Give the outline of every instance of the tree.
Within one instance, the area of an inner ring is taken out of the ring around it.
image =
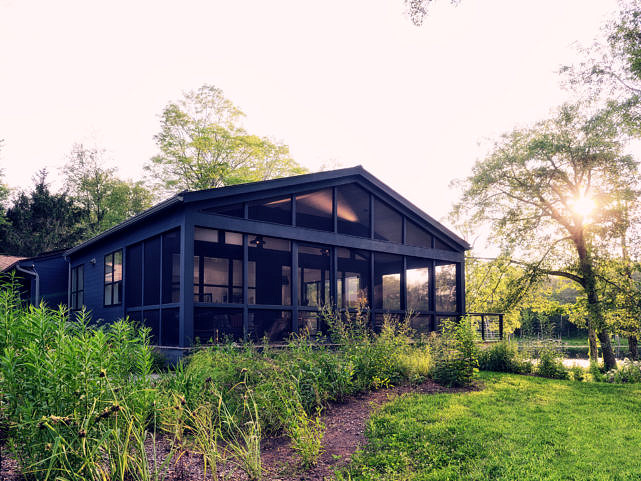
[[[44,168],[36,175],[34,190],[30,193],[21,192],[7,211],[6,216],[8,222],[0,231],[0,243],[7,254],[25,256],[34,256],[48,251],[70,247],[82,239],[85,231],[86,211],[76,205],[65,193],[52,194],[46,181],[47,173]]]
[[[566,277],[580,285],[586,296],[589,329],[597,334],[601,343],[605,367],[611,369],[617,365],[610,340],[610,330],[604,317],[597,287],[594,246],[597,239],[608,239],[608,234],[617,229],[616,208],[621,199],[633,199],[638,195],[632,188],[638,178],[637,162],[623,154],[624,141],[617,123],[605,113],[590,115],[582,105],[564,105],[553,119],[535,124],[532,128],[512,131],[497,142],[488,157],[475,165],[472,175],[462,182],[463,194],[453,213],[460,218],[467,217],[475,224],[489,223],[493,236],[511,259],[519,258],[521,263],[544,274]]]
[[[3,169],[0,169],[0,228],[6,223],[5,210],[5,205],[8,199],[9,195],[9,188],[2,180],[4,173]],[[4,140],[0,139],[0,153],[1,155],[3,141]]]
[[[405,5],[407,9],[407,13],[410,19],[415,26],[422,26],[424,19],[428,12],[429,4],[434,0],[404,0]],[[459,0],[451,0],[451,4],[457,4]]]
[[[182,100],[170,103],[163,111],[160,131],[154,138],[160,151],[144,167],[159,184],[170,192],[211,188],[246,182],[264,180],[303,173],[307,171],[293,160],[286,145],[274,142],[267,138],[250,134],[239,125],[244,114],[225,97],[220,89],[210,85],[205,85],[196,91],[187,92]]]
[[[73,198],[88,214],[88,227],[85,234],[89,237],[95,235],[152,206],[153,198],[152,193],[146,189],[142,182],[125,181],[118,178],[116,168],[106,166],[105,151],[95,148],[89,148],[81,144],[75,144],[63,169],[67,191]]]

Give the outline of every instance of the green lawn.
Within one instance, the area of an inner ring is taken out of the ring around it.
[[[480,391],[460,394],[414,395],[398,398],[373,415],[368,430],[369,443],[363,452],[356,455],[349,470],[338,474],[339,479],[370,480],[641,480],[641,385],[616,385],[552,380],[525,376],[482,373],[481,380],[486,386]]]

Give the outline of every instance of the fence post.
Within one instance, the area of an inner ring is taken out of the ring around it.
[[[481,315],[481,332],[482,340],[485,341],[485,316],[483,315]]]
[[[503,340],[503,314],[499,314],[499,339],[502,340]]]

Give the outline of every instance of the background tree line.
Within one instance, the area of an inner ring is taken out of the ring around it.
[[[111,167],[105,149],[76,143],[72,148],[61,171],[64,185],[60,192],[52,191],[46,168],[40,171],[33,178],[33,185],[30,189],[12,190],[3,182],[0,170],[0,254],[31,256],[58,249],[67,248],[94,236],[143,211],[163,198],[185,190],[198,190],[305,173],[305,169],[292,159],[287,145],[249,133],[242,126],[243,112],[224,96],[222,90],[210,85],[204,85],[199,90],[186,92],[181,100],[169,103],[163,111],[159,133],[154,137],[159,152],[143,165],[147,176],[140,180],[122,179],[115,167]]]

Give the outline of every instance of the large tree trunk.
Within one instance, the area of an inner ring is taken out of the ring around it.
[[[598,332],[598,337],[602,348],[604,365],[606,370],[615,369],[616,367],[616,359],[613,348],[611,342],[610,336],[608,332],[603,330]]]
[[[604,366],[606,370],[616,369],[616,360],[608,331],[598,298],[596,282],[593,263],[582,233],[575,239],[582,277],[584,290],[587,298],[587,307],[589,319],[588,325],[595,330],[601,344]]]
[[[632,335],[628,337],[629,355],[632,360],[637,360],[638,358],[638,340],[636,336],[637,335]]]
[[[591,363],[598,363],[599,358],[598,353],[597,340],[596,333],[589,323],[588,320],[588,331],[589,355],[589,359]]]

